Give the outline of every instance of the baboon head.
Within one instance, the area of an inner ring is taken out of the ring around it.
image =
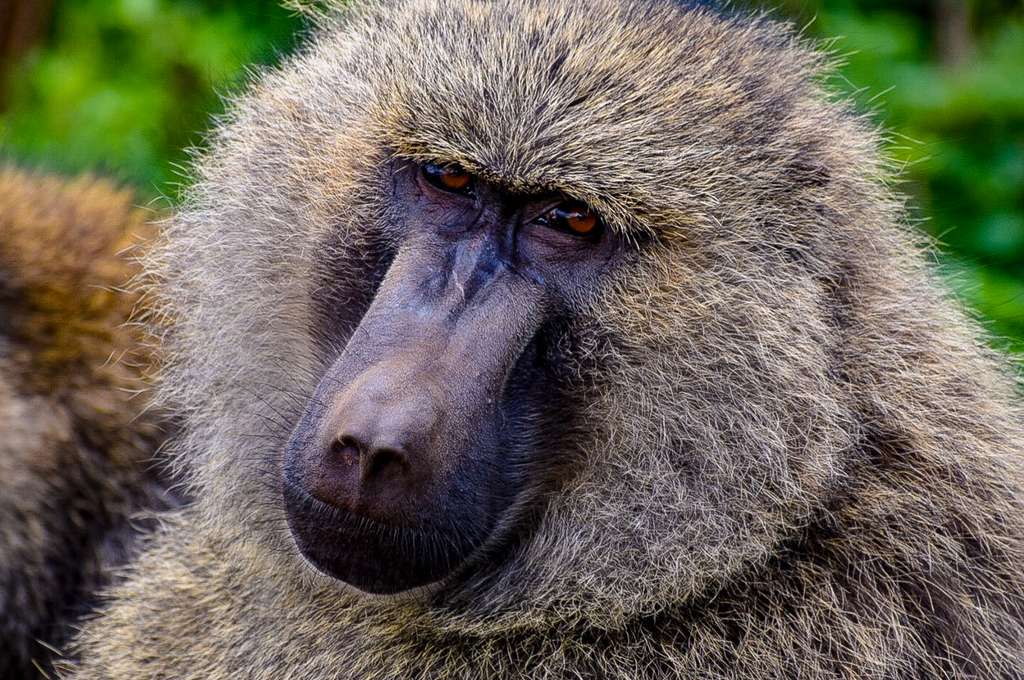
[[[823,92],[820,54],[768,19],[735,18],[706,8],[659,0],[455,1],[397,0],[327,14],[303,49],[239,100],[197,167],[197,182],[153,263],[173,329],[164,395],[190,416],[183,459],[200,491],[200,509],[223,530],[267,547],[263,568],[345,601],[459,610],[458,626],[504,611],[509,626],[551,619],[612,621],[688,600],[771,553],[822,505],[856,435],[850,397],[842,387],[843,291],[864,257],[873,263],[900,239],[872,226],[890,221],[891,204],[877,181],[873,133]]]

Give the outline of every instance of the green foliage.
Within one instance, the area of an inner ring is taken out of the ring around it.
[[[1024,11],[1019,0],[976,0],[970,3],[970,49],[959,65],[944,64],[936,37],[942,18],[937,11],[943,0],[782,0],[783,11],[814,36],[839,36],[833,47],[843,60],[841,88],[849,92],[891,132],[891,153],[904,167],[902,188],[912,194],[916,220],[942,244],[941,261],[961,295],[987,319],[994,333],[1016,349],[1024,352]],[[244,77],[245,64],[270,62],[290,48],[302,21],[273,0],[59,0],[52,30],[40,46],[14,67],[0,120],[0,153],[21,163],[70,172],[92,168],[138,185],[145,194],[174,193],[184,147],[201,142],[201,134],[222,104],[217,94],[234,89]]]
[[[16,69],[7,95],[8,109],[0,114],[0,142],[6,155],[26,164],[70,172],[91,168],[135,183],[150,194],[175,191],[167,183],[181,178],[176,168],[186,159],[182,148],[198,142],[211,114],[221,110],[220,93],[231,90],[245,75],[245,65],[273,60],[279,50],[287,50],[301,22],[272,0],[67,0],[58,3],[52,31],[42,48],[33,51]]]
[[[914,218],[941,246],[940,260],[960,295],[986,319],[998,342],[1024,353],[1024,8],[1019,1],[978,0],[968,3],[971,45],[962,63],[944,65],[937,37],[941,20],[938,0],[891,2],[864,0],[820,0],[813,2],[788,2],[788,12],[815,37],[838,37],[833,48],[843,61],[841,88],[847,91],[891,133],[890,154],[902,165],[903,190],[911,193]]]

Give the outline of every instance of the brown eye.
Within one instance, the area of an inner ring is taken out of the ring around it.
[[[424,176],[430,183],[439,188],[446,191],[460,193],[469,193],[472,186],[473,176],[462,168],[456,165],[443,165],[430,163],[423,166],[422,171]]]
[[[600,235],[603,229],[603,224],[599,216],[584,203],[576,201],[567,201],[557,206],[541,217],[539,221],[547,226],[560,231],[581,237],[595,238]]]

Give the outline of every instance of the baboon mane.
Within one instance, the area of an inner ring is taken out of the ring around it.
[[[137,297],[122,290],[139,268],[127,255],[150,233],[146,212],[136,207],[133,193],[98,178],[82,177],[70,180],[0,166],[0,678],[38,677],[40,668],[49,668],[50,650],[66,642],[74,622],[95,604],[95,590],[109,580],[111,569],[127,560],[134,550],[133,514],[169,503],[151,457],[163,436],[156,416],[146,412],[143,374],[150,360],[139,335],[126,325]]]

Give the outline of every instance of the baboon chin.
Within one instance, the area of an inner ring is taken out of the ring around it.
[[[239,97],[195,166],[196,181],[147,262],[149,297],[165,357],[158,402],[186,421],[171,453],[195,494],[192,506],[172,516],[76,643],[73,678],[633,678],[1020,678],[1024,646],[1024,427],[1015,377],[944,290],[905,222],[874,127],[826,89],[829,58],[771,18],[664,0],[394,0],[323,10],[305,47]]]

